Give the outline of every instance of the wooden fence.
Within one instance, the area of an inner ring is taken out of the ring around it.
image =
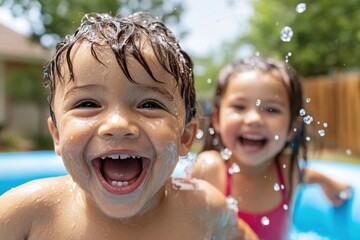
[[[313,121],[309,126],[309,135],[320,141],[323,146],[327,148],[349,151],[355,154],[360,154],[360,72],[354,73],[337,73],[332,75],[308,78],[303,80],[304,88],[304,94],[306,99],[305,108],[308,114],[313,117]],[[324,132],[326,134],[321,137]]]

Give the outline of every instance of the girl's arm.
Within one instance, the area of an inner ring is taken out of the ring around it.
[[[325,194],[329,200],[334,206],[338,206],[342,204],[351,197],[351,190],[349,185],[345,183],[338,181],[335,180],[317,171],[307,168],[306,168],[302,171],[304,171],[304,183],[307,184],[311,184],[315,183],[320,185]]]

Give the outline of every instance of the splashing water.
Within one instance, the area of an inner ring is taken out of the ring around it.
[[[238,203],[237,199],[236,199],[232,196],[227,196],[226,200],[227,206],[230,209],[237,213],[239,211],[238,207]]]
[[[229,160],[231,158],[232,154],[232,153],[229,149],[225,148],[221,151],[221,156],[223,160]]]
[[[214,135],[215,133],[215,132],[214,128],[210,127],[208,130],[210,134],[210,135]]]
[[[275,191],[279,191],[280,189],[280,185],[277,183],[275,183],[273,187],[273,188]]]
[[[307,7],[306,3],[301,3],[297,4],[296,8],[296,12],[301,13],[305,12]]]
[[[233,162],[231,166],[228,170],[229,174],[239,173],[240,172],[240,168],[238,164],[234,163]]]
[[[307,116],[303,118],[303,119],[306,124],[310,124],[313,120],[313,117],[309,115],[307,115]]]
[[[198,129],[196,135],[196,139],[202,139],[204,135],[203,131],[200,129]]]
[[[325,136],[325,130],[321,129],[319,131],[318,129],[318,133],[321,137]]]
[[[293,35],[293,31],[291,27],[287,26],[283,28],[280,33],[280,39],[284,42],[290,42]]]
[[[270,220],[267,216],[263,216],[261,219],[261,224],[265,226],[268,226],[270,224]]]
[[[345,153],[347,154],[345,155],[352,155],[352,150],[350,149],[346,149]]]

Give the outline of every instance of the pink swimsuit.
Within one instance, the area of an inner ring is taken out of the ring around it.
[[[278,174],[280,183],[279,184],[280,189],[282,194],[282,202],[275,209],[268,211],[270,212],[251,214],[251,213],[239,211],[237,216],[247,222],[257,235],[263,240],[286,240],[289,225],[290,215],[288,207],[289,205],[283,177],[279,164],[276,164]],[[231,175],[227,170],[226,195],[227,196],[231,195]]]

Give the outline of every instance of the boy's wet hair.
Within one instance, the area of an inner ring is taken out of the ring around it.
[[[303,121],[299,121],[299,111],[304,108],[302,87],[299,75],[291,65],[283,61],[271,58],[257,57],[249,57],[242,59],[236,60],[222,69],[219,74],[216,91],[213,102],[213,109],[219,108],[221,99],[226,91],[229,81],[234,74],[245,72],[253,71],[253,70],[265,73],[270,73],[274,71],[278,72],[281,80],[286,88],[289,101],[290,111],[291,115],[290,120],[290,126],[289,131],[294,131],[294,128],[297,128],[293,139],[284,146],[282,151],[275,157],[277,162],[279,157],[286,149],[291,148],[290,169],[289,181],[290,183],[290,189],[289,193],[291,197],[292,173],[294,168],[298,167],[298,161],[301,157],[306,164],[307,156],[307,150],[305,134],[305,124]],[[202,151],[209,150],[215,150],[220,151],[225,148],[218,133],[210,134],[209,131],[205,131],[206,133]],[[302,180],[302,174],[300,174],[300,180]],[[211,122],[209,128],[213,127]]]
[[[74,45],[83,41],[87,41],[91,44],[90,51],[94,58],[102,64],[97,55],[95,48],[100,46],[109,46],[113,53],[119,66],[129,81],[136,83],[136,79],[132,78],[129,72],[128,61],[129,57],[136,59],[153,79],[160,84],[165,83],[156,79],[146,60],[144,45],[149,44],[158,61],[164,69],[174,77],[180,89],[182,97],[184,101],[186,110],[186,122],[189,122],[196,114],[196,99],[194,86],[193,65],[191,58],[181,48],[172,32],[159,20],[148,13],[144,12],[139,12],[127,17],[119,17],[106,14],[91,13],[84,16],[78,29],[71,35],[66,36],[63,41],[59,42],[56,46],[54,55],[44,68],[44,84],[48,92],[48,99],[50,107],[50,114],[56,126],[56,121],[52,107],[52,101],[58,81],[64,82],[65,78],[62,73],[63,65],[67,64],[69,71],[69,81],[75,81],[73,66],[71,59],[71,52]]]

